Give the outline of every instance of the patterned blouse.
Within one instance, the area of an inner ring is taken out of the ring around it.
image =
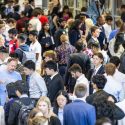
[[[76,51],[75,47],[70,44],[71,43],[66,42],[65,43],[60,45],[61,46],[58,46],[56,50],[57,54],[57,57],[59,65],[66,65],[68,63],[69,55],[75,52],[76,52]]]

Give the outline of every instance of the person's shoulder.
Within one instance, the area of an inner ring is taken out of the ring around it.
[[[15,76],[21,77],[21,74],[17,71],[15,71],[14,70],[13,75],[17,75]]]
[[[33,76],[33,78],[37,80],[41,79],[43,81],[45,80],[43,78],[39,73],[35,72],[34,72],[32,76]]]
[[[84,102],[84,107],[89,110],[94,109],[96,108],[93,106],[93,105],[86,102],[85,104]]]
[[[38,46],[36,47],[40,46],[41,47],[40,43],[37,41],[35,42],[35,46]]]
[[[95,98],[95,94],[96,93],[92,94],[86,97],[86,101],[88,104],[92,104],[93,100],[94,96]]]
[[[73,102],[70,103],[66,105],[65,104],[64,111],[71,109],[72,105],[73,107]]]

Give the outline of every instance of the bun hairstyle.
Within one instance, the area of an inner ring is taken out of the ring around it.
[[[32,121],[32,125],[48,125],[48,119],[43,116],[42,117],[38,116],[39,117],[34,117]]]
[[[40,111],[38,108],[33,108],[35,109],[32,109],[29,115],[28,120],[28,125],[32,125],[32,122],[33,120]]]

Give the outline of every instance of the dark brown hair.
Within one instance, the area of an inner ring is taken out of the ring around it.
[[[69,72],[78,72],[82,73],[82,69],[79,64],[74,64],[69,68]]]
[[[105,70],[107,75],[109,75],[113,76],[115,72],[116,68],[116,67],[113,63],[109,63],[105,65]]]

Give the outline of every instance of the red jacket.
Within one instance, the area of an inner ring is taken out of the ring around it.
[[[17,41],[17,39],[13,39],[15,40],[10,40],[9,45],[9,52],[10,54],[14,54],[16,49],[20,46],[19,45]]]

